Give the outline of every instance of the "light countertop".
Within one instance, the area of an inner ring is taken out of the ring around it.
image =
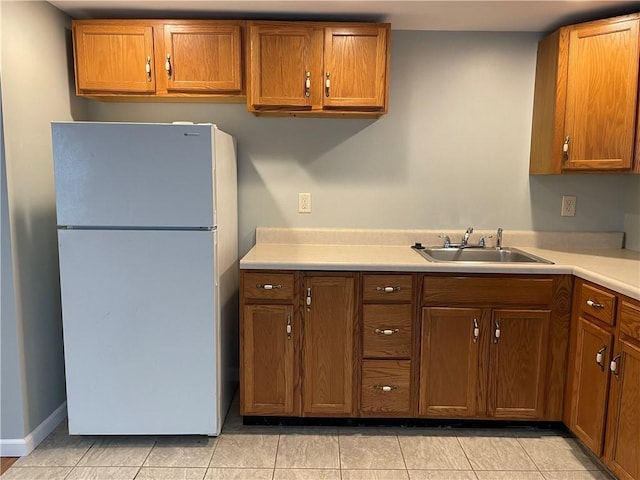
[[[573,274],[633,298],[640,300],[640,252],[613,247],[617,241],[610,242],[569,242],[572,246],[568,247],[567,242],[525,241],[525,236],[512,235],[515,244],[504,242],[508,246],[512,246],[550,261],[554,264],[522,263],[443,263],[427,261],[410,247],[411,242],[393,245],[349,244],[348,234],[339,241],[332,230],[332,244],[316,244],[283,235],[281,228],[278,235],[265,235],[265,231],[257,234],[258,242],[240,261],[240,269],[277,269],[300,270],[411,272],[487,273],[540,274]],[[322,239],[322,235],[309,235],[309,238]],[[269,240],[292,242],[286,243],[274,243]],[[424,232],[420,238],[429,238]]]

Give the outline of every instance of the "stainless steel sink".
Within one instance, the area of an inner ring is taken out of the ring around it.
[[[455,248],[433,247],[426,247],[421,249],[412,247],[421,255],[426,259],[433,262],[447,262],[502,263],[541,263],[552,264],[553,262],[547,260],[514,248],[504,248],[500,249],[488,248]]]

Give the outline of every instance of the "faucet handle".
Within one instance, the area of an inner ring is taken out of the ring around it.
[[[451,244],[451,241],[449,236],[447,235],[438,235],[439,238],[443,238],[443,247],[445,248],[449,248]]]
[[[491,238],[494,236],[490,234],[481,237],[478,243],[478,246],[483,248],[486,247],[486,239]]]

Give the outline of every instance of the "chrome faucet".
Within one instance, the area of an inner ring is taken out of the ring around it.
[[[473,227],[468,227],[461,241],[461,245],[462,247],[466,247],[468,245],[468,241],[470,236],[473,232]]]
[[[502,248],[502,244],[503,240],[502,238],[503,232],[503,228],[499,227],[497,230],[496,247],[497,250],[501,250]]]

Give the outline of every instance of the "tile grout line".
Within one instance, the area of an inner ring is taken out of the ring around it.
[[[399,450],[405,466],[405,471],[407,474],[407,478],[410,478],[409,471],[408,473],[408,468],[404,454],[401,443],[400,442],[399,437],[396,433],[395,437],[398,444]]]
[[[479,480],[479,478],[467,453],[462,444],[458,435],[456,433],[455,437],[457,442],[466,458],[468,462],[474,477],[478,480]]]
[[[76,468],[77,468],[79,464],[82,460],[94,446],[96,443],[96,438],[94,437],[92,442],[82,456],[76,461],[75,465],[72,466],[70,471],[69,472],[64,478],[64,480],[67,480],[75,469]],[[67,436],[70,436],[70,433],[68,431],[68,423],[67,425],[67,433],[66,431]]]
[[[151,453],[157,444],[158,442],[158,437],[156,436],[152,445],[149,451],[142,462],[133,478],[133,480],[135,480],[138,476],[142,468],[149,457]]]
[[[524,446],[520,441],[520,438],[514,435],[515,438],[519,446],[520,446],[527,456],[532,462],[542,477],[545,478],[545,477],[542,471],[539,466],[535,461],[535,460],[529,453]]]
[[[271,480],[275,480],[275,473],[277,464],[277,460],[279,451],[280,443],[280,439],[282,434],[281,431],[278,435],[278,440],[276,448],[276,452],[275,456],[274,461],[272,472]]]

